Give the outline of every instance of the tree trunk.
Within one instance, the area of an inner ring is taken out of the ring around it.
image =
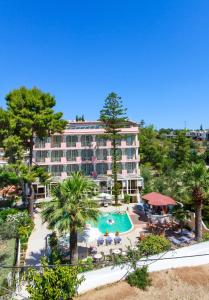
[[[29,216],[30,215],[33,220],[34,216],[34,189],[31,181],[28,185],[29,185],[30,194],[29,198],[28,207]],[[29,165],[30,169],[32,167],[33,153],[33,133],[31,137],[30,136],[29,149]]]
[[[25,207],[27,207],[27,200],[28,202],[26,188],[26,184],[22,179],[21,183],[22,189],[22,201]]]
[[[77,263],[78,259],[78,254],[77,237],[77,231],[75,227],[76,226],[71,226],[70,231],[70,263],[74,265]]]
[[[29,165],[32,166],[33,154],[33,144],[34,144],[33,140],[33,136],[30,137],[29,148]]]
[[[113,176],[114,185],[113,189],[115,202],[116,207],[118,204],[118,195],[117,178],[117,155],[116,151],[117,151],[116,145],[116,141],[117,140],[113,139],[113,158],[112,156],[113,160],[113,170],[112,168]]]
[[[202,240],[202,203],[198,203],[200,204],[196,204],[195,213],[195,238],[197,242],[201,242]]]
[[[198,242],[202,241],[202,214],[203,198],[204,200],[203,195],[201,189],[197,187],[195,187],[193,192],[193,196],[195,207],[195,238]]]
[[[31,218],[33,219],[34,217],[34,189],[32,183],[29,183],[30,195],[28,198],[28,212]]]

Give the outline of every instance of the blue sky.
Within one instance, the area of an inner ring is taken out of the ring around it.
[[[74,119],[76,114],[84,114],[87,119],[97,119],[105,98],[109,92],[115,91],[122,97],[124,105],[128,108],[128,114],[131,119],[138,121],[144,119],[147,124],[152,123],[159,127],[170,127],[179,128],[184,127],[185,120],[189,128],[198,128],[202,122],[204,128],[209,128],[209,0],[177,0],[173,1],[163,0],[87,0],[59,0],[30,1],[22,0],[0,0],[0,106],[5,106],[4,96],[12,89],[24,85],[28,87],[36,86],[55,95],[57,101],[56,110],[63,111],[66,119]]]

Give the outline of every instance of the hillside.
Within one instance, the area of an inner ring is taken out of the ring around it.
[[[158,299],[165,300],[209,300],[209,265],[205,265],[198,267],[182,268],[165,271],[157,272],[151,274],[152,282],[152,286],[146,291],[142,291],[135,288],[131,287],[125,282],[121,282],[98,289],[89,292],[76,298],[78,300],[140,300],[138,299],[154,300]]]

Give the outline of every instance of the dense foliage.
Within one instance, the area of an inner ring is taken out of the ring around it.
[[[30,295],[30,299],[35,300],[52,300],[50,299],[59,300],[61,299],[66,300],[72,299],[76,294],[78,287],[84,279],[81,275],[78,279],[79,267],[73,266],[62,266],[58,265],[53,267],[49,267],[46,261],[42,259],[42,271],[34,269],[29,269],[29,270],[26,276],[27,282],[28,282],[27,289]]]
[[[33,222],[29,216],[27,211],[21,211],[17,209],[12,208],[8,208],[0,211],[0,239],[5,240],[13,238],[19,237],[22,245],[22,248],[26,248],[28,239],[34,227],[34,223]]]
[[[27,181],[22,180],[23,198],[28,199],[28,207],[31,217],[33,217],[33,212],[34,190],[32,184],[38,176],[38,174],[34,177],[34,167],[32,166],[34,139],[37,138],[43,139],[56,132],[62,132],[68,122],[62,119],[63,114],[61,112],[55,113],[54,108],[56,102],[54,97],[48,93],[46,93],[35,87],[31,89],[27,89],[25,86],[10,92],[6,97],[6,102],[7,110],[0,109],[0,135],[1,145],[4,149],[5,155],[8,159],[8,162],[12,164],[16,164],[16,168],[24,162],[26,158],[24,153],[28,153],[28,164],[24,166],[25,168],[25,174],[27,168]],[[30,190],[30,196],[26,195],[26,182]]]
[[[145,256],[158,254],[166,251],[170,250],[171,246],[171,244],[169,240],[168,240],[163,236],[154,235],[150,235],[146,237],[139,243],[138,248],[141,256]]]
[[[130,273],[127,277],[127,282],[132,286],[134,286],[143,290],[144,290],[149,286],[151,285],[151,280],[148,272],[147,267],[143,266],[145,267],[139,268],[137,268],[134,272]]]
[[[140,130],[139,135],[140,143],[141,167],[140,165],[141,174],[144,179],[144,188],[143,193],[145,194],[154,191],[168,195],[183,203],[185,210],[195,211],[195,205],[192,196],[187,187],[188,185],[188,172],[192,165],[193,164],[201,164],[205,165],[205,161],[207,161],[207,142],[203,143],[204,142],[194,141],[185,136],[186,132],[181,130],[175,130],[174,132],[170,129],[165,129],[157,131],[153,126],[143,126]],[[209,200],[206,196],[202,204],[202,213],[204,222],[209,226]],[[171,133],[172,131],[175,135],[171,138],[166,138],[165,133]]]

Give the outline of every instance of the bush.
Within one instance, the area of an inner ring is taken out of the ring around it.
[[[14,208],[8,208],[0,210],[0,220],[5,221],[6,221],[8,215],[12,215],[20,213],[19,212],[19,210]]]
[[[14,205],[15,199],[8,199],[6,200],[1,200],[0,203],[0,208],[8,208]]]
[[[124,197],[124,203],[129,204],[131,199],[131,196],[127,194],[125,194]]]
[[[155,235],[150,235],[146,237],[139,243],[139,250],[141,255],[144,256],[153,255],[161,253],[167,251],[171,248],[171,244],[170,241],[165,238],[166,237]]]
[[[14,227],[13,224],[7,223],[9,222],[5,222],[0,225],[0,238],[3,240],[8,240],[14,238],[18,237],[17,236],[17,228]]]
[[[203,241],[209,241],[209,232],[204,232],[203,235]]]
[[[31,233],[33,229],[34,225],[32,227],[31,223],[29,226],[20,226],[18,229],[18,235],[22,244],[27,243],[28,240]]]
[[[141,289],[145,290],[147,287],[151,285],[151,280],[148,273],[146,265],[141,268],[137,268],[133,273],[129,274],[127,278],[127,282],[132,286],[134,286]]]
[[[86,259],[81,261],[80,259],[78,262],[78,266],[80,267],[80,271],[78,271],[82,273],[83,272],[89,271],[94,269],[93,258],[91,257],[89,257],[87,258]]]
[[[56,233],[57,232],[53,232],[50,237],[49,240],[49,244],[51,248],[56,248],[58,245],[58,239]]]
[[[42,260],[43,271],[37,270],[33,268],[29,269],[25,276],[26,281],[27,280],[28,284],[26,288],[30,295],[30,299],[37,300],[42,300],[51,299],[55,300],[66,299],[73,299],[77,292],[78,287],[84,279],[83,275],[78,277],[79,267],[75,266],[60,266],[58,265],[52,268],[48,267],[48,265],[45,260]]]

